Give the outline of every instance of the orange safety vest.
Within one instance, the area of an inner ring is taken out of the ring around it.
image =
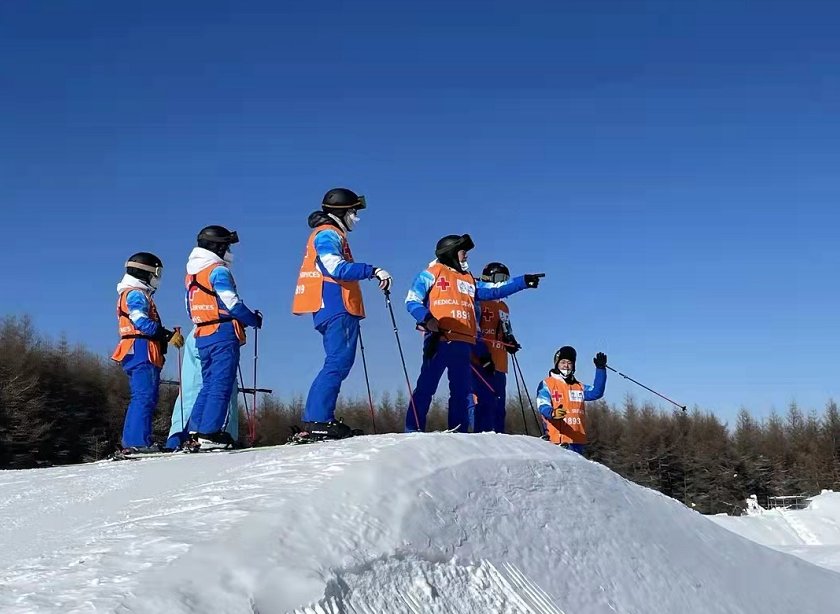
[[[587,444],[585,416],[584,387],[580,382],[569,384],[561,378],[557,378],[550,375],[544,381],[551,395],[553,411],[562,408],[566,410],[565,416],[561,419],[547,419],[543,417],[550,441],[555,444]]]
[[[323,282],[338,284],[342,289],[342,297],[345,308],[349,314],[364,318],[365,312],[361,289],[358,281],[349,281],[337,280],[322,274],[317,264],[317,254],[314,243],[316,235],[320,232],[328,229],[337,232],[341,238],[344,261],[353,262],[352,254],[345,233],[340,229],[332,225],[324,224],[314,228],[308,240],[295,291],[292,309],[294,315],[318,312],[323,306]]]
[[[191,320],[196,325],[195,336],[197,338],[211,335],[217,331],[221,323],[232,322],[236,336],[242,346],[246,340],[245,330],[242,324],[231,315],[228,309],[220,306],[220,299],[213,289],[210,280],[210,274],[218,267],[223,265],[215,263],[206,267],[194,275],[186,274],[185,283],[188,293],[188,307]]]
[[[121,362],[134,350],[134,340],[139,339],[148,339],[148,360],[157,367],[162,368],[164,363],[164,359],[159,340],[154,342],[152,337],[143,333],[137,328],[129,317],[127,301],[127,296],[129,292],[136,290],[144,293],[149,302],[149,318],[160,325],[161,321],[156,306],[149,292],[136,288],[127,288],[120,293],[117,304],[117,312],[120,341],[111,358],[117,362]]]
[[[498,300],[481,302],[480,306],[481,312],[481,331],[484,342],[490,352],[496,371],[504,373],[508,373],[508,353],[504,344],[504,328],[509,319],[509,308],[505,302]]]
[[[433,276],[435,280],[428,297],[430,313],[438,320],[441,330],[445,329],[453,334],[443,333],[451,341],[465,341],[474,344],[476,339],[477,327],[475,313],[475,298],[476,288],[475,281],[471,273],[465,272],[458,272],[440,263],[434,263],[427,269]]]

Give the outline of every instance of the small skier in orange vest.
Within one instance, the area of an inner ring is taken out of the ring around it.
[[[167,345],[171,344],[179,348],[183,346],[185,340],[178,330],[168,330],[162,324],[153,297],[161,279],[163,266],[161,260],[152,253],[140,252],[131,256],[125,264],[125,274],[117,287],[118,295],[117,312],[120,341],[111,358],[120,364],[129,378],[131,398],[125,417],[122,438],[122,448],[136,453],[157,452],[163,448],[153,442],[152,422],[159,395],[160,374],[165,361]]]
[[[325,360],[322,368],[312,383],[307,397],[302,419],[304,432],[294,435],[301,440],[343,439],[359,433],[349,426],[335,419],[336,404],[342,383],[347,378],[355,361],[361,321],[366,315],[359,280],[376,280],[382,292],[389,292],[392,277],[384,269],[360,262],[354,262],[347,237],[359,221],[358,212],[366,208],[365,198],[346,188],[335,188],[328,191],[322,200],[322,210],[311,213],[307,222],[311,230],[297,282],[292,309],[294,315],[312,314],[314,326],[323,338]]]
[[[537,407],[544,420],[548,437],[551,442],[583,455],[587,443],[586,428],[585,402],[600,399],[605,391],[607,376],[607,356],[599,351],[593,359],[596,369],[595,379],[592,386],[581,384],[575,377],[576,350],[570,346],[563,346],[556,353],[554,359],[554,367],[544,381],[539,384],[537,391]]]
[[[525,289],[537,287],[543,274],[528,274],[498,283],[477,282],[469,270],[466,253],[475,247],[469,234],[461,235],[449,235],[439,240],[435,250],[436,260],[416,276],[405,300],[406,307],[421,329],[425,331],[423,360],[415,391],[406,410],[405,431],[425,431],[427,413],[444,371],[447,371],[450,392],[449,401],[448,428],[468,433],[469,423],[469,396],[472,391],[471,355],[474,350],[479,354],[479,361],[485,373],[493,372],[493,363],[485,345],[481,342],[478,321],[480,317],[478,302],[503,298]]]
[[[508,355],[517,352],[521,347],[514,336],[510,320],[510,311],[508,305],[502,300],[489,300],[480,302],[481,319],[480,324],[482,338],[492,361],[492,369],[486,368],[479,373],[473,373],[473,392],[476,399],[474,414],[474,432],[505,433],[507,375],[509,362]],[[480,281],[490,284],[506,283],[511,278],[508,266],[498,262],[491,262],[484,268]],[[474,352],[474,362],[481,362],[478,354]]]

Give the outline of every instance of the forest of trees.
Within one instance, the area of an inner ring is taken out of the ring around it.
[[[762,504],[768,496],[818,493],[823,489],[840,490],[840,410],[831,400],[822,412],[805,412],[791,405],[783,417],[772,412],[768,419],[758,420],[742,409],[735,424],[727,425],[710,411],[668,412],[649,405],[639,406],[629,397],[620,404],[594,403],[587,405],[587,422],[590,439],[587,456],[633,481],[666,494],[703,513],[739,513],[747,497],[754,494]],[[83,348],[41,338],[27,318],[8,317],[0,321],[0,469],[18,469],[95,461],[108,456],[119,442],[124,413],[129,397],[127,379],[118,365]],[[286,442],[292,425],[298,424],[303,404],[300,398],[286,402],[273,397],[262,397],[258,408],[256,445],[273,445]],[[406,392],[381,394],[375,402],[376,432],[402,432]],[[337,413],[353,426],[373,433],[370,408],[366,399],[343,399]],[[511,433],[537,433],[537,422],[526,400],[525,417],[514,392],[509,401],[507,429]],[[157,441],[165,441],[178,387],[163,385],[155,423]],[[444,404],[437,400],[429,417],[429,431],[447,428]],[[243,411],[240,434],[247,434]]]

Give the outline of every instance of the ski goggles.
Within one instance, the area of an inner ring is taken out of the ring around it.
[[[135,262],[129,261],[125,262],[125,267],[129,267],[149,272],[156,277],[161,277],[163,268],[162,266],[153,266]]]
[[[482,276],[482,280],[492,283],[501,283],[506,282],[510,279],[510,275],[508,273],[500,272],[496,272],[489,275]]]

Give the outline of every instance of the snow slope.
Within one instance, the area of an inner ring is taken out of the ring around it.
[[[0,473],[0,612],[237,613],[530,613],[717,614],[834,612],[840,602],[840,575],[741,538],[669,498],[626,481],[604,467],[536,438],[503,435],[413,434],[362,437],[335,443],[248,451]]]
[[[792,510],[780,509],[764,510],[757,508],[749,515],[740,517],[718,516],[709,517],[716,523],[755,542],[792,554],[818,565],[840,572],[840,493],[823,490],[823,493],[813,498],[805,510]]]

